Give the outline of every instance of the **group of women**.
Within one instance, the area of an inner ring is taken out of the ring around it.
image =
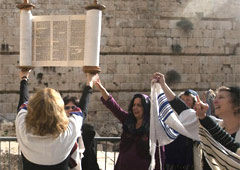
[[[152,101],[146,94],[135,94],[130,102],[128,110],[122,109],[116,101],[103,86],[98,75],[90,75],[90,85],[88,90],[84,91],[82,99],[82,104],[77,104],[70,100],[64,104],[63,99],[55,89],[47,88],[39,91],[28,100],[27,80],[29,75],[28,71],[21,71],[20,75],[21,81],[20,89],[26,88],[20,91],[19,111],[16,120],[16,132],[23,159],[23,166],[24,170],[54,170],[65,170],[69,169],[69,162],[71,162],[72,152],[76,142],[81,138],[81,129],[86,112],[89,98],[87,94],[92,92],[93,85],[102,93],[101,101],[113,114],[121,123],[123,131],[121,137],[119,156],[114,170],[147,170],[151,161],[149,150],[150,105]],[[222,87],[218,90],[217,95],[214,101],[215,113],[220,119],[206,115],[208,106],[198,98],[194,106],[194,110],[189,108],[182,100],[178,98],[172,90],[168,86],[165,81],[164,75],[160,73],[154,73],[152,78],[155,82],[160,84],[168,100],[175,112],[184,116],[194,113],[196,122],[205,127],[216,140],[228,149],[235,153],[239,153],[240,131],[240,89],[237,87]],[[156,170],[165,168],[164,147],[160,147],[160,154],[156,151]],[[209,168],[208,161],[205,161],[202,169]],[[192,139],[200,140],[194,133]],[[218,138],[221,133],[225,138]]]

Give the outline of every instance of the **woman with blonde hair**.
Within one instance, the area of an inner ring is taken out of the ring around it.
[[[71,151],[77,139],[77,138],[81,136],[81,128],[83,119],[83,115],[80,109],[78,107],[71,112],[68,118],[64,109],[64,104],[63,100],[60,95],[56,90],[50,88],[46,88],[39,91],[31,97],[28,103],[24,103],[19,109],[18,114],[16,118],[16,131],[17,139],[19,143],[22,155],[23,166],[23,170],[67,170]]]
[[[49,136],[57,137],[63,132],[67,129],[68,123],[69,121],[66,114],[64,110],[64,104],[62,99],[59,93],[53,89],[49,88],[46,88],[38,92],[29,100],[28,109],[28,113],[25,118],[26,129],[28,130],[35,135],[42,136],[51,135]]]

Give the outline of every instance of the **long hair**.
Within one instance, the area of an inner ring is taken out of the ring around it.
[[[149,134],[150,120],[150,100],[148,96],[144,94],[135,94],[130,103],[128,109],[128,117],[126,121],[125,121],[123,125],[123,129],[129,132],[130,133],[134,134],[135,133],[141,133],[141,134],[145,133]],[[144,111],[143,117],[143,121],[142,126],[138,129],[135,128],[136,124],[136,120],[137,121],[133,113],[133,107],[134,101],[136,98],[140,98],[141,99],[141,103],[143,107],[143,113]]]
[[[217,89],[217,93],[221,91],[225,91],[230,92],[231,101],[233,105],[235,110],[234,113],[235,115],[239,115],[240,113],[240,87],[230,87],[222,86]]]
[[[68,123],[69,121],[65,112],[64,108],[64,104],[63,100],[60,95],[56,90],[49,88],[45,88],[45,89],[38,91],[34,96],[30,98],[28,105],[28,112],[25,119],[27,132],[28,131],[32,133],[32,134],[41,136],[45,136],[49,135],[50,136],[57,137],[63,132],[67,129]]]

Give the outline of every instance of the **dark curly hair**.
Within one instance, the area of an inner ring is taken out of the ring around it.
[[[130,133],[135,134],[135,133],[139,133],[143,134],[145,133],[149,134],[150,120],[150,99],[147,95],[143,94],[135,94],[130,103],[128,109],[128,116],[127,120],[123,123],[123,129]],[[141,103],[143,107],[144,114],[143,115],[143,121],[142,126],[138,129],[135,128],[136,123],[136,119],[133,113],[132,107],[133,108],[134,101],[136,98],[140,98],[141,99]]]
[[[71,102],[75,105],[77,106],[79,101],[77,97],[71,97],[68,95],[63,98],[64,104],[65,105],[66,105],[70,102]]]

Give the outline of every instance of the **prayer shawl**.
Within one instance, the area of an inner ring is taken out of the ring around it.
[[[240,169],[240,156],[235,153],[234,153],[227,149],[218,142],[214,140],[209,132],[202,126],[201,126],[199,122],[199,137],[201,142],[201,146],[204,154],[209,165],[213,170],[225,170],[225,169],[229,170],[233,170]]]
[[[160,84],[156,83],[155,82],[152,86],[151,91],[151,100],[150,121],[150,136],[149,140],[151,159],[151,163],[149,167],[149,170],[153,170],[155,167],[155,155],[156,145],[162,146],[170,143],[176,139],[179,133],[189,137],[190,135],[179,120],[178,117],[172,109],[169,103],[168,102],[166,97],[161,88]]]
[[[83,159],[83,154],[85,150],[85,149],[82,137],[79,137],[77,142],[75,142],[75,144],[70,153],[69,166],[71,170],[81,170],[82,168],[81,163],[82,157]]]
[[[85,150],[84,144],[83,141],[82,137],[83,136],[79,137],[77,141],[75,142],[74,146],[71,151],[70,153],[69,166],[71,170],[79,170],[83,169],[81,167],[81,159],[83,158],[83,154]],[[74,109],[70,114],[70,115],[74,114],[78,115],[79,110],[82,111],[78,107]]]
[[[157,143],[161,146],[172,142],[178,136],[178,132],[183,135],[196,140],[200,141],[202,148],[204,154],[210,166],[213,170],[217,170],[230,169],[228,170],[240,169],[240,157],[236,154],[232,152],[224,147],[218,142],[213,139],[207,130],[202,127],[198,121],[195,111],[191,109],[184,110],[179,116],[175,114],[171,108],[170,104],[168,103],[165,95],[159,84],[156,83],[152,85],[151,92],[151,103],[150,134],[150,146],[151,162],[149,170],[153,170],[155,166],[155,157],[154,159],[156,145]],[[240,136],[238,132],[235,139],[239,141]],[[222,121],[213,117],[216,121],[221,123]]]

